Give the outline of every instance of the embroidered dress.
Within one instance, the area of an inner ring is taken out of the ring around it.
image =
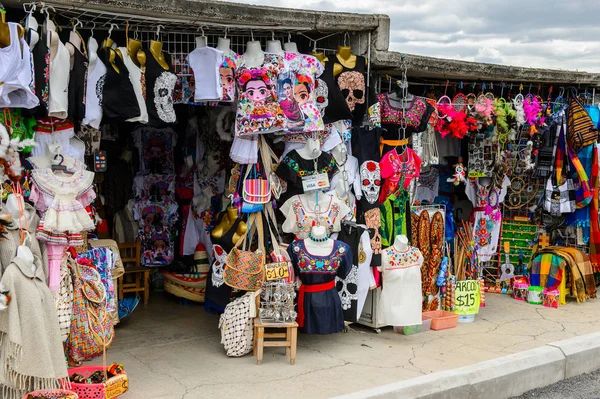
[[[438,196],[439,190],[439,170],[435,168],[431,168],[430,171],[421,174],[418,179],[416,195],[416,201],[426,201],[429,203],[433,203],[434,199]]]
[[[509,178],[505,176],[501,187],[494,187],[480,184],[479,179],[469,179],[465,188],[465,193],[474,206],[473,213],[474,223],[473,238],[478,248],[477,253],[480,262],[489,261],[497,252],[497,248],[500,232],[502,215],[501,214],[500,205],[504,200],[510,182]]]
[[[423,262],[423,257],[419,249],[409,246],[406,252],[400,252],[393,246],[383,251],[382,261],[383,285],[381,293],[379,310],[384,324],[394,326],[404,326],[421,325],[422,319],[421,266]]]
[[[409,209],[410,211],[409,192],[403,189],[397,195],[392,193],[380,207],[381,222],[381,226],[380,230],[381,234],[381,245],[385,248],[390,246],[393,242],[395,237],[400,234],[410,236]]]
[[[420,176],[421,159],[412,149],[407,147],[403,153],[398,154],[395,148],[390,151],[383,156],[380,163],[381,177],[385,179],[383,186],[380,191],[379,200],[382,204],[387,197],[395,192],[400,186],[405,189],[409,187],[413,179]]]
[[[329,234],[340,231],[341,227],[341,221],[346,218],[351,218],[353,210],[336,197],[327,195],[319,195],[319,202],[321,210],[316,212],[314,200],[309,197],[310,196],[314,198],[314,194],[304,194],[291,197],[281,208],[281,212],[287,217],[282,226],[283,233],[294,233],[298,239],[306,239],[315,221],[326,227]]]
[[[239,98],[237,108],[235,132],[239,136],[268,133],[284,130],[285,125],[284,116],[277,99],[276,86],[278,76],[284,68],[284,58],[278,55],[265,53],[263,63],[255,68],[246,66],[244,61],[236,74]]]
[[[316,89],[316,78],[323,73],[323,66],[316,58],[312,56],[295,53],[285,52],[285,71],[278,76],[278,98],[283,112],[286,118],[286,132],[311,132],[325,129],[320,110],[317,105],[315,93]]]
[[[344,331],[344,317],[340,297],[335,285],[336,276],[342,279],[346,279],[352,268],[353,258],[350,246],[344,242],[332,240],[333,244],[330,254],[325,256],[314,255],[309,252],[303,240],[297,240],[288,246],[288,253],[293,264],[296,275],[300,277],[302,284],[299,295],[298,322],[304,332],[311,334],[330,334]]]

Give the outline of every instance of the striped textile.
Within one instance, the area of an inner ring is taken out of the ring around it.
[[[600,234],[599,211],[599,196],[600,186],[599,169],[600,167],[598,157],[598,145],[594,145],[592,160],[592,175],[591,182],[593,194],[593,198],[590,207],[590,240],[589,244],[590,252],[590,258],[594,272],[600,272]]]

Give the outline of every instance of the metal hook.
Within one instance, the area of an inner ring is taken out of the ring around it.
[[[201,35],[204,37],[205,36],[205,32],[204,31],[203,26],[200,26],[197,30],[197,31],[201,31]]]
[[[31,15],[36,9],[36,4],[34,3],[24,3],[23,6],[24,12]],[[27,6],[29,6],[31,7],[30,10],[27,10]]]
[[[226,25],[224,29],[225,30],[224,35],[224,39],[227,39],[228,28]]]
[[[136,25],[134,33],[134,38],[135,40],[139,40],[138,33],[139,35],[139,25]]]
[[[108,32],[108,36],[110,39],[112,31],[116,27],[118,30],[120,26],[115,23],[110,23],[110,27]]]
[[[91,29],[91,36],[93,37],[95,26],[96,28],[96,24],[95,21],[91,21],[93,25]]]
[[[288,42],[291,42],[291,32],[288,32]]]
[[[272,35],[272,41],[275,41],[275,35],[273,30],[271,31]]]
[[[57,12],[53,6],[43,6],[42,10],[41,11],[45,12],[47,19],[50,19],[50,14],[48,10],[50,9],[55,13]]]
[[[350,38],[350,34],[347,32],[345,32],[344,35],[344,45],[346,48],[347,44],[347,40],[351,39]]]
[[[73,32],[76,32],[78,27],[83,27],[83,23],[77,18],[73,18],[71,21],[73,28]]]
[[[164,29],[164,26],[162,25],[158,25],[156,31],[156,40],[158,41],[160,37],[160,32],[161,28]]]
[[[254,38],[252,29],[250,29],[251,39],[251,41],[254,41]]]

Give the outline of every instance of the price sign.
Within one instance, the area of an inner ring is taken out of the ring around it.
[[[303,176],[302,181],[304,192],[308,192],[318,190],[322,190],[327,188],[330,186],[329,179],[327,173],[321,173],[308,176]]]
[[[115,398],[127,392],[129,387],[129,383],[127,375],[121,374],[111,378],[110,377],[109,381],[105,385],[105,398],[110,399]]]
[[[283,262],[271,263],[265,265],[266,279],[268,281],[289,278],[289,267],[288,262]]]
[[[478,313],[480,305],[480,285],[478,280],[465,280],[456,282],[455,297],[455,313],[461,315],[473,315]]]

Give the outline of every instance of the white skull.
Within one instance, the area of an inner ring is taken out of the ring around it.
[[[381,177],[380,168],[378,163],[374,161],[366,161],[361,165],[360,170],[361,181],[362,187],[362,191],[365,197],[369,204],[374,204],[377,200],[379,195],[381,184]]]
[[[321,79],[317,79],[316,82],[315,95],[316,101],[316,105],[321,114],[323,118],[325,115],[325,110],[328,105],[328,98],[329,92],[327,84]]]
[[[212,285],[217,288],[218,288],[224,284],[223,276],[224,268],[227,256],[227,254],[223,248],[216,244],[213,247],[213,255],[215,260],[212,266]]]
[[[363,74],[356,71],[351,71],[349,72],[343,72],[338,79],[338,84],[344,96],[349,107],[350,111],[354,111],[357,104],[365,104],[365,80]]]
[[[166,123],[172,123],[176,122],[176,116],[173,105],[173,93],[177,80],[177,76],[171,72],[163,71],[158,77],[155,82],[154,91],[154,102],[159,118]]]
[[[357,291],[358,275],[358,267],[354,264],[350,272],[345,280],[336,277],[336,281],[338,292],[343,310],[349,310],[352,305],[352,301],[358,299]]]

